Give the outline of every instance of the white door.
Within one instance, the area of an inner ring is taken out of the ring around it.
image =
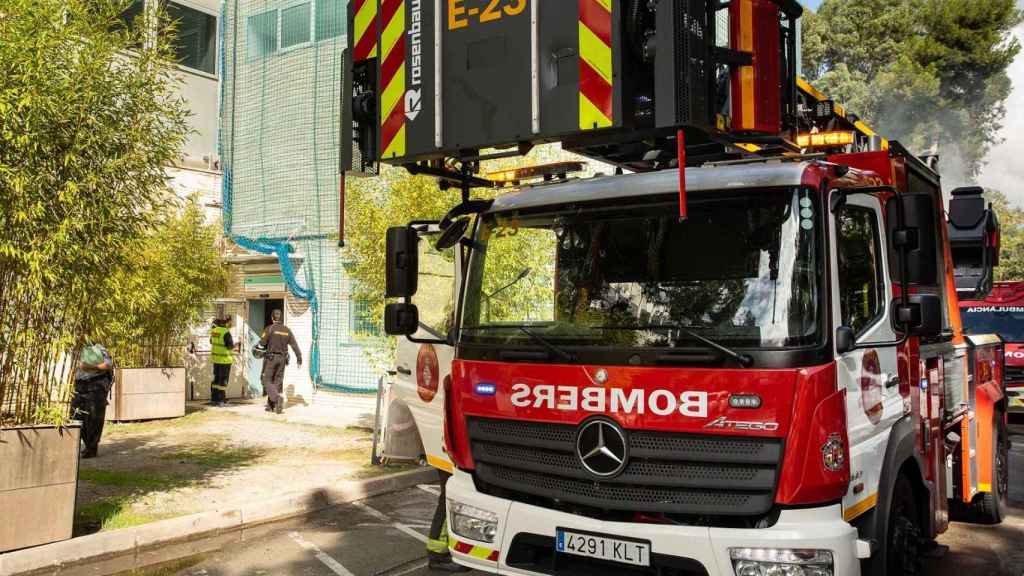
[[[853,194],[832,216],[833,310],[834,325],[851,327],[856,336],[856,348],[837,357],[838,385],[846,394],[851,473],[850,489],[844,499],[844,515],[848,521],[871,509],[877,500],[879,477],[891,426],[903,415],[903,402],[899,392],[896,347],[891,345],[872,346],[872,343],[890,343],[897,338],[891,322],[893,294],[887,255],[887,240],[880,201],[871,195]]]
[[[420,454],[408,454],[409,438],[403,438],[402,431],[407,430],[418,433],[424,456],[431,465],[448,470],[453,467],[443,448],[444,382],[450,377],[455,348],[442,343],[417,343],[399,336],[396,355],[396,372],[388,409],[388,428],[384,438],[390,436],[392,441],[385,441],[384,452],[392,457],[416,457]],[[459,284],[458,248],[439,253],[432,247],[437,235],[421,236],[420,242],[418,290],[412,301],[418,306],[421,328],[413,337],[417,339],[443,339],[453,327],[456,288]]]

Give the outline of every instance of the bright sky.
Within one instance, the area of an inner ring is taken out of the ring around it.
[[[993,147],[986,159],[987,163],[978,179],[980,185],[1000,190],[1014,203],[1024,207],[1024,165],[1021,161],[1021,149],[1024,144],[1024,54],[1018,56],[1009,68],[1008,73],[1013,85],[1013,89],[1006,103],[1007,110],[1001,135],[1003,142]],[[1024,25],[1014,30],[1018,40],[1024,42]]]

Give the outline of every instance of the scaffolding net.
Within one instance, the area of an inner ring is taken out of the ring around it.
[[[291,300],[301,302],[304,313],[311,315],[309,372],[316,386],[346,392],[375,392],[378,378],[364,354],[359,331],[368,329],[358,316],[359,302],[352,300],[350,284],[344,273],[338,239],[340,212],[339,138],[343,52],[347,45],[346,0],[224,0],[221,10],[221,159],[223,171],[223,217],[225,234],[243,249],[277,258]]]

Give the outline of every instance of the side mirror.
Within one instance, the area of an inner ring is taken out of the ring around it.
[[[416,294],[418,277],[418,236],[415,230],[408,226],[390,227],[386,233],[386,283],[385,296],[389,298],[409,298]]]
[[[937,214],[933,198],[930,194],[920,193],[898,194],[887,203],[887,220],[890,240],[892,269],[896,271],[896,278],[914,284],[930,286],[938,285]],[[901,269],[903,258],[899,257],[902,249],[906,251],[906,270]],[[899,213],[902,209],[904,226],[900,226]]]
[[[836,341],[836,349],[838,354],[843,354],[854,350],[855,346],[855,335],[853,329],[847,326],[841,326],[836,329],[835,339]]]
[[[898,323],[905,327],[910,335],[919,336],[927,338],[936,338],[942,334],[942,302],[940,296],[933,294],[911,294],[906,305],[896,304],[896,316]]]
[[[385,309],[384,328],[386,334],[394,336],[409,336],[417,332],[419,325],[418,310],[415,304],[401,303],[392,303],[387,305]]]

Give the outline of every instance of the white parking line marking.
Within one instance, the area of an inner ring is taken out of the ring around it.
[[[354,574],[347,569],[335,559],[323,552],[314,544],[306,540],[299,534],[293,531],[289,535],[299,546],[308,551],[313,552],[317,559],[339,576],[354,576]]]
[[[426,544],[429,540],[428,537],[417,531],[405,524],[391,520],[387,515],[377,510],[362,502],[354,502],[352,505],[364,511],[378,519],[389,523],[395,528],[404,533]]]
[[[436,487],[432,485],[421,484],[421,485],[416,486],[421,490],[430,494],[436,497],[440,496],[440,490]]]

